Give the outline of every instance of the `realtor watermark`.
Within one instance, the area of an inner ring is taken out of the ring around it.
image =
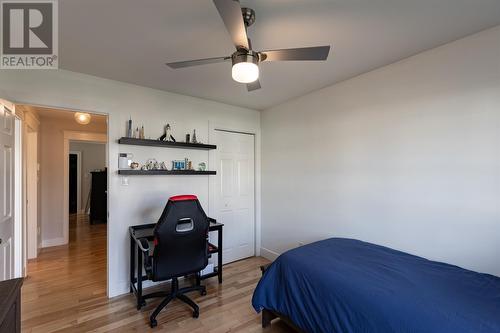
[[[57,0],[7,1],[8,0],[0,1],[1,36],[0,69],[58,69],[58,8]]]

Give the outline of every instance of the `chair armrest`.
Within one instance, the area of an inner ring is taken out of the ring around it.
[[[141,251],[143,256],[143,262],[144,268],[149,279],[152,279],[152,258],[150,255],[150,248],[148,240],[145,238],[136,238],[134,237],[138,247]]]
[[[148,243],[147,239],[141,238],[137,239],[136,240],[137,244],[139,248],[142,252],[147,253],[149,253],[150,248],[149,245],[149,241]]]

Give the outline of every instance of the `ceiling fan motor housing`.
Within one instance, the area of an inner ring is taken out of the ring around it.
[[[248,84],[257,81],[259,77],[259,57],[258,53],[241,49],[234,53],[231,57],[232,61],[232,78],[237,82],[244,83]]]
[[[238,63],[246,62],[249,63],[253,63],[258,66],[259,60],[259,54],[256,52],[250,50],[250,51],[243,50],[239,50],[234,53],[233,53],[231,57],[233,66]]]
[[[254,22],[255,24],[256,15],[255,17],[255,12],[253,9],[244,7],[242,9],[241,7],[244,22],[247,27],[251,26]]]

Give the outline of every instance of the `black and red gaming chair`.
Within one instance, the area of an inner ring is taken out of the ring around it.
[[[156,317],[163,308],[171,301],[177,298],[193,308],[193,317],[197,318],[199,314],[199,307],[189,298],[183,294],[193,291],[198,291],[203,295],[207,294],[205,287],[198,284],[194,286],[179,289],[178,278],[193,274],[197,274],[208,265],[208,236],[209,220],[195,195],[183,195],[170,198],[154,230],[154,249],[152,255],[148,256],[145,265],[146,272],[151,280],[156,281],[171,280],[171,293],[154,293],[149,297],[166,297],[150,316],[150,325],[154,328],[157,324]]]

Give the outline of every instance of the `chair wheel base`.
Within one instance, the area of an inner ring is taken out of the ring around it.
[[[150,320],[150,327],[153,328],[154,328],[158,325],[157,320]]]
[[[207,291],[205,290],[203,290],[200,292],[201,296],[206,296],[207,295]]]

